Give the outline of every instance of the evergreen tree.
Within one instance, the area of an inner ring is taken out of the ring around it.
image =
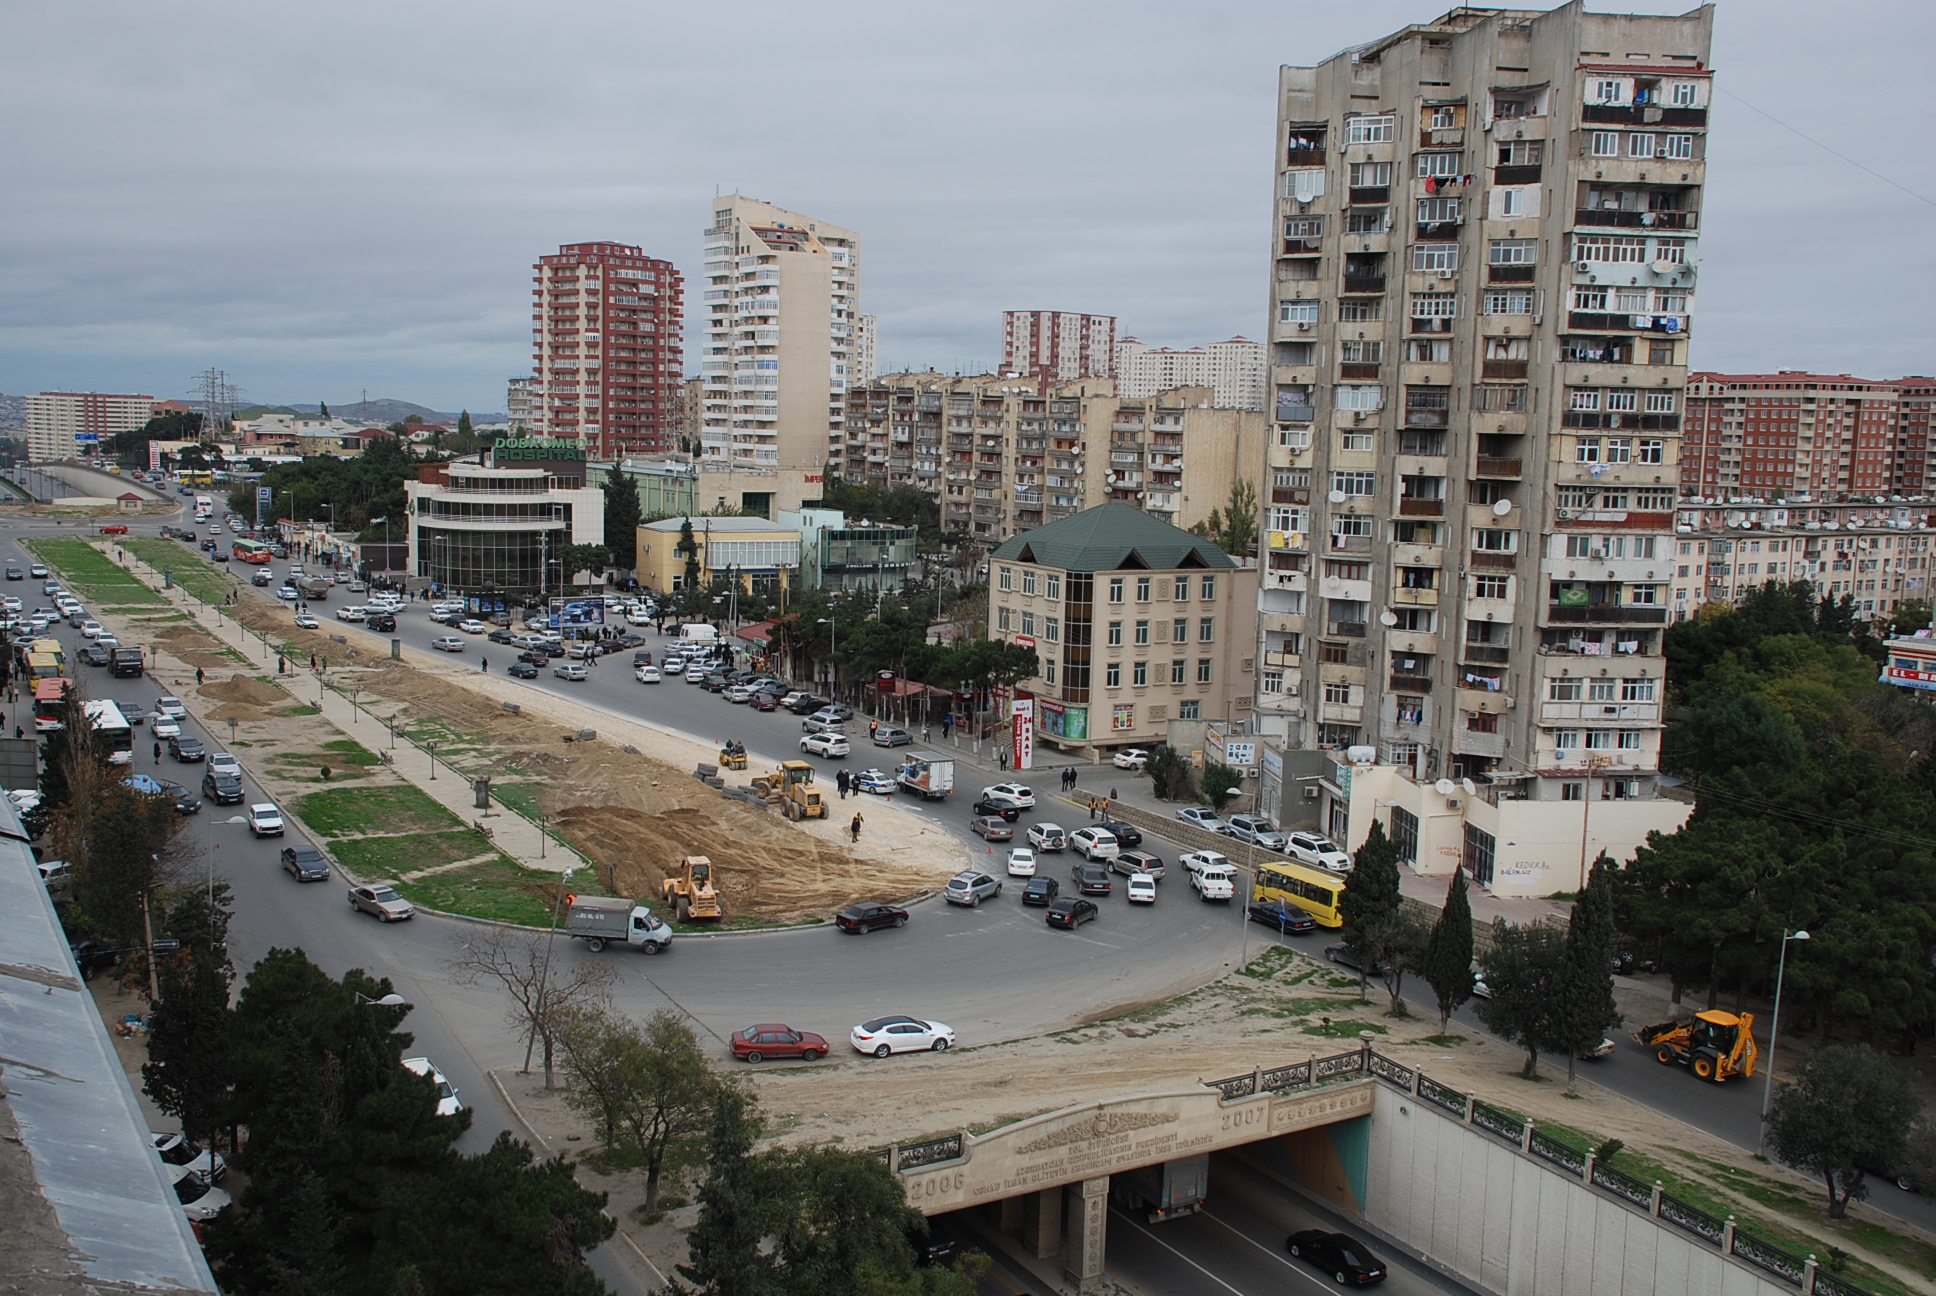
[[[1397,848],[1386,835],[1381,821],[1373,818],[1365,841],[1354,855],[1354,866],[1339,903],[1344,943],[1359,956],[1361,1001],[1368,1001],[1368,978],[1374,958],[1370,952],[1378,933],[1397,915],[1400,904]]]
[[[1555,995],[1553,1036],[1556,1047],[1565,1048],[1568,1064],[1568,1095],[1575,1094],[1578,1053],[1598,1045],[1608,1029],[1618,1024],[1622,1018],[1615,1001],[1611,960],[1616,936],[1610,874],[1616,867],[1603,852],[1593,865],[1587,887],[1573,904]]]
[[[884,1277],[912,1275],[914,1258],[908,1234],[926,1229],[923,1217],[907,1205],[906,1189],[879,1158],[868,1153],[829,1147],[776,1148],[756,1158],[756,1176],[788,1296],[848,1296],[856,1273],[866,1268]]]
[[[467,408],[459,412],[460,414],[456,431],[458,436],[474,440],[474,433],[473,424]]]
[[[327,422],[331,417],[326,401],[319,401],[319,414],[322,421]]]
[[[604,485],[604,540],[612,566],[624,572],[632,572],[637,566],[637,530],[641,522],[642,508],[636,477],[615,467],[608,475]]]
[[[144,1090],[161,1110],[180,1119],[184,1136],[211,1149],[227,1117],[232,1079],[229,1039],[232,968],[226,952],[229,888],[225,881],[205,891],[194,887],[169,907],[164,933],[182,943],[179,953],[158,961],[157,976],[161,996],[150,1021],[147,1062],[142,1067]]]
[[[703,593],[700,589],[701,569],[698,543],[690,516],[682,520],[677,551],[685,555],[683,587],[683,602],[689,612],[699,607],[698,601]]]
[[[1432,929],[1426,949],[1423,974],[1434,991],[1440,1014],[1440,1035],[1447,1033],[1450,1015],[1471,998],[1474,981],[1473,971],[1474,941],[1471,912],[1465,872],[1462,867],[1455,870],[1442,911]]]
[[[724,1085],[715,1094],[712,1129],[708,1147],[709,1175],[699,1195],[700,1214],[687,1239],[691,1264],[678,1266],[681,1276],[697,1284],[705,1296],[759,1296],[771,1271],[771,1261],[759,1251],[767,1230],[753,1170],[751,1151],[753,1128],[747,1100],[738,1090]]]
[[[1490,948],[1479,958],[1490,994],[1476,1001],[1475,1012],[1489,1029],[1526,1049],[1527,1057],[1521,1075],[1536,1079],[1539,1052],[1557,1047],[1554,1028],[1554,991],[1565,949],[1565,938],[1556,929],[1542,925],[1516,926],[1495,918]]]
[[[1209,800],[1213,809],[1220,813],[1241,791],[1242,777],[1234,768],[1222,762],[1206,761],[1201,781],[1202,794]]]
[[[1866,1198],[1865,1170],[1897,1163],[1912,1132],[1920,1104],[1907,1078],[1884,1056],[1864,1044],[1821,1048],[1805,1058],[1793,1083],[1781,1085],[1769,1116],[1768,1138],[1775,1151],[1788,1165],[1822,1177],[1829,1191],[1829,1218],[1844,1218],[1849,1201]]]

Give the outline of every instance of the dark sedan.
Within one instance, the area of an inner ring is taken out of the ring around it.
[[[1316,930],[1317,924],[1313,916],[1301,908],[1276,902],[1252,902],[1246,909],[1248,919],[1274,928],[1282,934],[1304,934]]]
[[[777,710],[779,700],[778,695],[768,692],[761,692],[755,694],[750,700],[751,704],[757,711],[770,712]]]
[[[198,813],[202,808],[202,801],[193,791],[181,785],[164,780],[159,780],[162,791],[162,795],[170,799],[179,814],[188,815]]]
[[[517,636],[507,629],[497,629],[490,632],[487,636],[488,642],[504,645],[512,645],[516,640]]]
[[[218,804],[240,804],[245,798],[245,791],[242,781],[234,775],[211,772],[204,775],[202,786],[203,795]]]
[[[1024,887],[1022,895],[1022,904],[1026,906],[1046,906],[1056,899],[1059,892],[1059,884],[1056,879],[1039,875],[1029,879]]]
[[[796,715],[808,715],[820,710],[828,704],[826,700],[815,695],[807,694],[788,705],[788,709]]]
[[[996,816],[1011,824],[1020,819],[1021,807],[1011,800],[1004,798],[982,798],[974,803],[972,811],[975,815]]]
[[[98,941],[88,938],[69,939],[70,950],[84,980],[91,980],[98,971],[119,966],[122,960],[121,952]]]
[[[730,1048],[734,1056],[754,1065],[766,1059],[797,1059],[810,1062],[827,1055],[828,1045],[824,1037],[811,1032],[797,1031],[783,1024],[759,1024],[735,1033],[730,1040]]]
[[[851,906],[836,917],[835,924],[840,930],[857,934],[869,932],[884,927],[904,927],[909,916],[905,909],[876,902],[862,902]]]
[[[387,633],[396,632],[397,624],[395,616],[388,613],[375,613],[367,616],[365,623],[366,628],[372,632]]]
[[[281,866],[300,882],[325,881],[330,877],[328,862],[318,849],[307,845],[284,846],[280,853]]]
[[[206,750],[200,740],[191,736],[179,736],[168,740],[170,753],[179,762],[199,762],[206,759]]]
[[[1079,891],[1086,895],[1110,895],[1113,890],[1113,873],[1107,866],[1085,863],[1079,863],[1073,868],[1072,873]]]
[[[539,674],[539,668],[522,657],[508,668],[507,673],[514,678],[527,679],[536,679]]]
[[[1348,945],[1338,944],[1325,947],[1324,953],[1327,960],[1355,971],[1364,971],[1361,959]],[[1382,975],[1386,969],[1386,964],[1380,963],[1369,969],[1369,975]]]
[[[97,644],[91,642],[80,648],[79,655],[84,663],[93,666],[106,666],[109,662],[109,656],[106,650]]]
[[[1125,822],[1104,820],[1094,825],[1099,829],[1108,832],[1116,838],[1119,847],[1126,849],[1138,846],[1143,840],[1141,833],[1133,826]]]
[[[1385,1266],[1360,1242],[1346,1234],[1313,1229],[1291,1234],[1286,1242],[1291,1255],[1307,1261],[1320,1270],[1330,1274],[1337,1285],[1368,1285],[1382,1281],[1386,1275]]]
[[[533,649],[520,653],[516,660],[521,663],[536,667],[549,665],[550,659],[549,654]]]
[[[1046,918],[1048,925],[1074,931],[1081,923],[1092,920],[1099,916],[1099,908],[1094,902],[1076,897],[1067,897],[1054,900],[1048,907]]]

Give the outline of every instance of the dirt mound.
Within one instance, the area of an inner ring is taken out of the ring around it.
[[[275,707],[289,702],[289,695],[275,686],[240,674],[234,674],[221,681],[210,680],[201,685],[197,691],[202,695],[223,702],[230,702],[259,707]]]
[[[233,660],[222,653],[220,643],[198,627],[176,623],[154,630],[153,639],[159,647],[187,665],[197,667],[233,667]]]

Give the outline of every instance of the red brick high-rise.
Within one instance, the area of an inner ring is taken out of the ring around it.
[[[683,279],[671,262],[646,256],[640,247],[608,242],[562,245],[556,254],[543,256],[533,268],[534,431],[541,435],[581,441],[590,458],[614,460],[677,449],[684,418],[683,329]]]

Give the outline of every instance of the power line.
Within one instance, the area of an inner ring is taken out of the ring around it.
[[[1875,178],[1928,205],[1936,208],[1936,200],[1908,188],[1900,183],[1809,135],[1726,89],[1716,87],[1720,92],[1786,130]]]

